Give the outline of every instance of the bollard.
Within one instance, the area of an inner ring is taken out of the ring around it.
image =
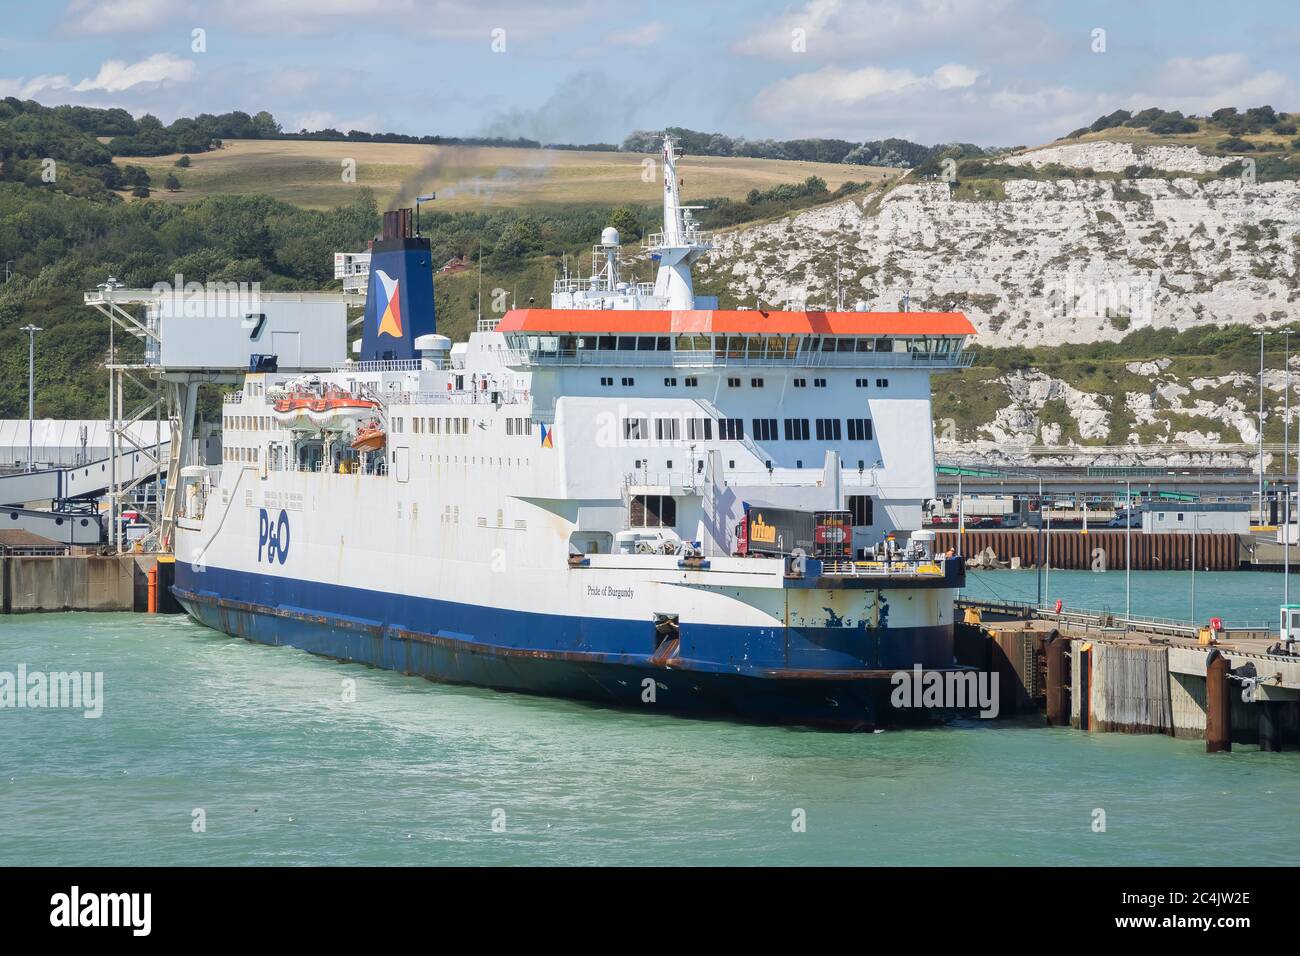
[[[1216,648],[1208,653],[1206,668],[1206,753],[1231,752],[1231,683],[1228,677],[1230,667],[1228,659]]]
[[[1067,726],[1070,720],[1070,689],[1067,682],[1069,663],[1068,650],[1071,642],[1054,630],[1048,636],[1045,643],[1046,673],[1046,717],[1048,726]]]
[[[150,568],[147,573],[148,587],[147,612],[155,615],[158,611],[158,569],[156,565]]]

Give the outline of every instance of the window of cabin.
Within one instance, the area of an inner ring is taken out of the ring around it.
[[[853,526],[869,526],[873,524],[873,502],[871,497],[866,495],[848,495],[846,499],[846,505],[852,516],[851,522]]]
[[[671,496],[651,495],[635,495],[631,498],[629,521],[632,528],[649,528],[672,527],[676,525],[676,501]]]
[[[660,441],[675,441],[680,439],[680,421],[676,418],[658,418],[655,420],[656,428],[656,439]]]

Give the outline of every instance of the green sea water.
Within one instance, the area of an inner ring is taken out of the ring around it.
[[[1264,754],[1250,748],[1207,756],[1202,742],[1043,728],[1039,720],[961,723],[937,729],[845,734],[696,720],[443,685],[227,637],[180,617],[92,614],[0,617],[0,670],[103,671],[104,714],[92,720],[73,710],[0,710],[0,865],[279,864],[1101,864],[1290,864],[1300,835],[1300,753]],[[1235,584],[1267,576],[1237,574]]]

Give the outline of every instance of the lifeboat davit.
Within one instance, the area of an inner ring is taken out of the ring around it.
[[[379,406],[375,401],[356,397],[349,392],[333,391],[322,394],[294,393],[282,397],[273,402],[272,413],[277,422],[292,429],[343,431],[360,420],[372,418]]]
[[[350,446],[354,450],[368,452],[376,451],[383,448],[386,443],[386,433],[375,421],[359,429]]]

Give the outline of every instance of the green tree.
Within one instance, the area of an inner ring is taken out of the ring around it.
[[[181,183],[177,176],[173,173],[169,173],[165,181],[165,188],[170,192],[174,192],[179,191],[181,187]]]
[[[640,239],[642,235],[642,229],[634,211],[626,206],[621,206],[610,213],[606,225],[618,230],[621,239],[625,242],[630,240],[634,241]]]

